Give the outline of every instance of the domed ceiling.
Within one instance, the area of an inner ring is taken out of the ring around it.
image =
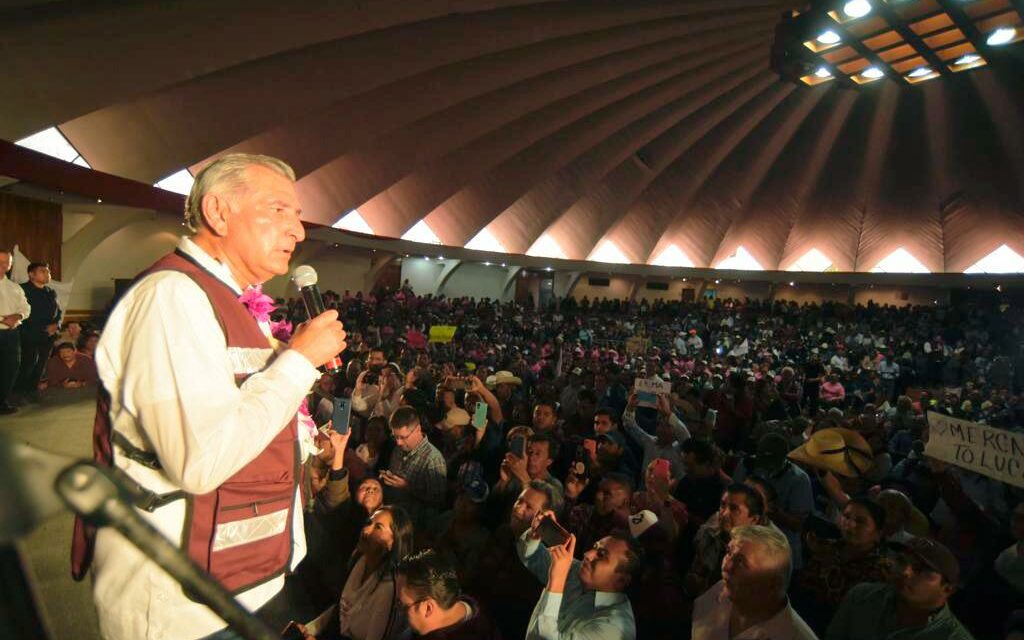
[[[345,221],[381,236],[419,238],[433,234],[442,244],[577,259],[706,267],[756,262],[763,269],[789,269],[811,253],[817,270],[870,271],[897,249],[909,254],[930,272],[961,272],[1003,245],[1024,255],[1024,67],[1016,44],[986,67],[910,86],[888,79],[850,90],[835,82],[810,87],[780,79],[768,64],[776,25],[794,3],[749,0],[635,1],[398,0],[340,1],[187,0],[173,3],[23,2],[0,13],[0,137],[13,141],[55,125],[94,169],[151,184],[231,150],[272,154],[293,164],[307,219],[327,225]]]

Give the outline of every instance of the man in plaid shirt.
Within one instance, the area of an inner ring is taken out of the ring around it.
[[[432,518],[439,514],[445,500],[447,468],[443,454],[430,443],[423,432],[417,412],[412,406],[401,406],[391,414],[389,425],[397,446],[392,453],[387,470],[382,471],[380,479],[385,486],[386,503],[399,505],[407,510],[417,528],[425,526]]]

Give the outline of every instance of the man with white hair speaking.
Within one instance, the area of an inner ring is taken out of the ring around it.
[[[792,565],[790,547],[785,536],[776,529],[757,525],[733,528],[727,552],[722,564],[723,579],[694,602],[692,640],[771,639],[817,640],[816,635],[790,606],[787,595]]]
[[[345,349],[345,333],[335,311],[329,310],[299,327],[288,344],[275,348],[265,322],[262,326],[239,300],[243,292],[287,271],[297,243],[305,239],[292,169],[277,158],[232,153],[200,170],[186,205],[186,224],[195,232],[141,275],[111,313],[95,355],[102,385],[93,432],[96,459],[117,466],[150,494],[149,509],[139,512],[252,611],[262,607],[282,589],[285,575],[306,555],[298,472],[301,467],[297,410],[319,375],[316,369]],[[92,563],[94,594],[102,635],[110,639],[237,638],[212,611],[190,599],[176,582],[111,529],[98,531]],[[78,524],[73,552],[75,575],[82,577],[91,557],[85,529]]]

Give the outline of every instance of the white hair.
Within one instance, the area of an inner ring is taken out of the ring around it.
[[[235,153],[223,156],[204,167],[196,176],[190,193],[185,202],[184,213],[184,223],[193,233],[198,230],[203,221],[202,200],[209,193],[219,190],[234,191],[246,185],[245,170],[252,166],[261,166],[276,172],[292,181],[296,180],[295,172],[288,164],[281,160],[267,155]]]
[[[770,560],[773,566],[778,567],[782,578],[782,590],[788,590],[792,571],[792,554],[790,545],[784,534],[772,527],[757,525],[738,526],[731,530],[730,535],[731,540],[739,543],[748,542],[757,546],[758,552]]]

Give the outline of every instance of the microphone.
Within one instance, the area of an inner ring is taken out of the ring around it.
[[[292,272],[292,279],[302,296],[305,308],[310,319],[322,314],[325,310],[322,296],[317,284],[318,276],[314,268],[308,265],[300,265]],[[342,360],[336,356],[323,366],[327,372],[333,374],[339,373],[342,368]]]

